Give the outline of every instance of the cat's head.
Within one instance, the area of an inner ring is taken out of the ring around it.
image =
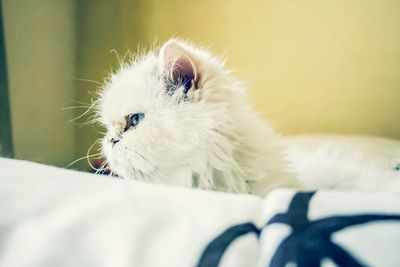
[[[233,146],[229,141],[229,136],[234,134],[232,127],[236,122],[232,120],[230,102],[243,92],[224,68],[222,62],[205,51],[181,41],[171,40],[163,45],[160,50],[154,51],[127,64],[111,76],[100,97],[99,113],[102,124],[106,127],[107,132],[103,139],[103,150],[111,169],[124,178],[132,178],[177,185],[191,186],[192,176],[204,172],[210,171],[209,163],[224,168],[224,164],[231,164]]]

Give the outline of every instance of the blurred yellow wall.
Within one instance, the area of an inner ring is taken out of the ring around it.
[[[140,43],[140,47],[147,47],[155,42],[159,44],[173,36],[182,37],[208,47],[211,51],[228,59],[227,66],[236,70],[236,75],[248,83],[250,97],[256,108],[284,134],[321,132],[377,135],[400,138],[400,2],[392,0],[345,0],[327,1],[307,0],[303,1],[275,0],[266,1],[212,0],[194,1],[172,0],[96,0],[86,1],[77,1],[74,15],[69,14],[76,24],[75,77],[100,81],[117,63],[116,56],[109,51],[116,49],[121,55],[128,49],[135,51]],[[83,156],[102,129],[94,127],[76,127],[74,131],[75,157]],[[75,99],[88,102],[98,86],[93,83],[75,80]],[[55,110],[50,102],[46,110]],[[67,5],[68,0],[54,1]],[[49,98],[55,94],[49,91]],[[70,32],[68,28],[59,30]],[[25,114],[15,114],[22,118]]]

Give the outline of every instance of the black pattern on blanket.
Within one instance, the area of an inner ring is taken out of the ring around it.
[[[219,266],[223,257],[234,241],[249,234],[255,235],[259,240],[261,235],[261,254],[259,266],[283,267],[289,264],[300,267],[329,265],[330,266],[376,266],[377,261],[369,262],[364,257],[369,255],[360,255],[360,253],[353,253],[354,248],[343,246],[333,240],[334,233],[344,230],[353,230],[365,224],[381,224],[381,231],[385,231],[385,223],[390,222],[398,224],[396,234],[400,233],[400,213],[374,212],[368,213],[355,211],[351,214],[338,214],[330,216],[326,216],[313,220],[309,219],[309,214],[311,203],[316,192],[296,192],[290,201],[286,212],[274,214],[260,230],[251,222],[231,226],[209,243],[203,252],[198,263],[197,267],[206,267]],[[290,227],[290,233],[274,246],[265,246],[273,232],[270,227],[277,224],[282,224]],[[397,266],[393,259],[399,255],[379,255],[379,266]],[[388,234],[392,239],[382,241],[397,247],[400,241],[400,236]],[[359,239],[358,246],[369,246],[370,242],[364,243]],[[358,234],[368,239],[368,229],[364,229],[365,233]],[[372,246],[363,249],[372,252],[376,249]],[[264,251],[275,246],[274,251]],[[268,255],[270,257],[262,257],[263,252]],[[399,258],[396,264],[400,264]],[[340,201],[336,204],[341,205]]]

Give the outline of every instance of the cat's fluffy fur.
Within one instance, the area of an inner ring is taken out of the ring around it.
[[[251,107],[242,84],[232,76],[231,72],[225,69],[223,62],[201,49],[182,41],[170,40],[159,49],[124,64],[116,73],[112,75],[101,92],[98,108],[100,120],[107,129],[107,133],[103,139],[103,150],[111,169],[121,177],[158,183],[223,191],[262,194],[275,187],[327,188],[400,191],[400,173],[387,166],[374,166],[374,160],[367,161],[361,154],[353,150],[347,151],[325,146],[310,153],[296,149],[287,149],[282,140],[274,131]],[[144,113],[144,119],[135,127],[126,127],[128,114]]]
[[[299,179],[307,189],[329,189],[348,190],[371,191],[400,192],[400,142],[389,139],[374,137],[334,136],[318,136],[298,136],[287,138],[288,156]]]
[[[174,185],[232,192],[245,192],[262,194],[274,187],[292,187],[300,185],[290,170],[287,162],[283,155],[284,149],[280,139],[273,130],[251,107],[242,84],[232,76],[230,71],[225,69],[223,62],[201,49],[182,41],[170,40],[158,51],[153,51],[126,64],[111,77],[101,94],[99,108],[100,120],[108,130],[103,140],[103,151],[112,170],[122,177]],[[145,117],[139,125],[124,132],[127,114],[144,113]],[[183,74],[190,77],[191,87],[185,95],[185,84],[177,78],[182,78]],[[112,139],[121,140],[114,145]]]

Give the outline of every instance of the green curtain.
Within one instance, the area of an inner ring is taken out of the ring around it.
[[[0,156],[11,157],[13,156],[12,144],[11,129],[10,117],[9,100],[8,92],[7,73],[5,51],[5,46],[3,26],[2,9],[1,2],[0,5]]]

